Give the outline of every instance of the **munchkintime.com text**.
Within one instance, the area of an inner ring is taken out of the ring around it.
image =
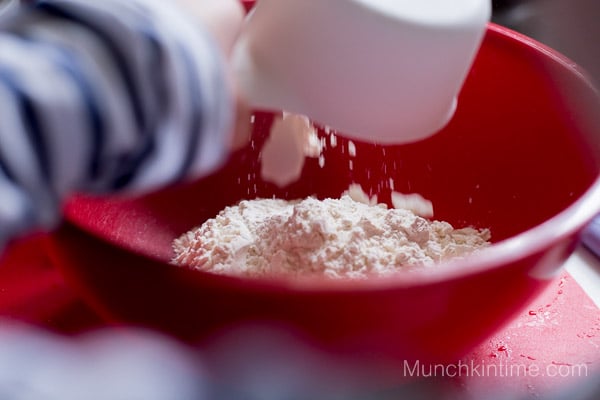
[[[588,364],[573,364],[551,363],[546,365],[542,365],[534,363],[486,363],[483,361],[462,361],[452,364],[432,364],[422,363],[418,361],[404,361],[403,370],[405,377],[427,378],[430,377],[438,378],[443,377],[453,378],[458,377],[504,377],[508,378],[517,377],[540,377],[540,376],[561,378],[574,377],[588,377]]]

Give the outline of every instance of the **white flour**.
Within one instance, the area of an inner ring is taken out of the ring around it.
[[[174,263],[220,274],[256,277],[278,275],[316,275],[331,278],[365,278],[369,276],[390,274],[405,269],[430,266],[449,257],[460,257],[489,244],[490,233],[487,229],[479,231],[471,228],[455,229],[446,222],[430,221],[404,209],[389,209],[384,205],[371,205],[355,201],[348,195],[343,195],[341,199],[330,199],[320,200],[309,198],[299,201],[287,201],[276,199],[263,199],[243,201],[236,206],[226,208],[215,218],[207,221],[200,227],[185,234],[174,241]]]
[[[316,130],[307,117],[294,114],[285,113],[275,118],[268,137],[261,150],[261,178],[265,181],[274,183],[281,188],[298,180],[305,162],[306,157],[318,158],[323,150],[321,142],[318,137]]]

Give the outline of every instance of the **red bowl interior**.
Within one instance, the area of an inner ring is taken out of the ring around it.
[[[221,170],[201,180],[135,199],[74,197],[65,208],[66,224],[51,238],[51,251],[64,273],[91,303],[111,318],[161,329],[184,339],[195,341],[243,321],[269,320],[292,327],[327,348],[378,357],[446,361],[460,356],[508,320],[549,282],[546,278],[558,269],[575,247],[578,233],[600,208],[600,127],[598,94],[583,73],[572,63],[551,50],[527,38],[492,24],[459,98],[457,114],[446,128],[426,141],[396,146],[381,146],[355,142],[358,156],[352,159],[345,150],[346,139],[338,137],[338,147],[327,149],[323,168],[309,158],[300,181],[281,189],[260,179],[259,149],[273,119],[270,113],[256,113],[253,143],[235,154]],[[365,282],[315,282],[263,281],[218,276],[169,266],[172,239],[241,199],[276,196],[286,198],[339,196],[353,181],[361,184],[366,191],[389,202],[391,178],[397,191],[420,194],[434,203],[435,218],[457,225],[491,229],[494,245],[474,257],[450,263],[429,274],[414,274]]]

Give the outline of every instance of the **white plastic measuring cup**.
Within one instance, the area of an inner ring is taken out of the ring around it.
[[[242,92],[254,107],[302,114],[356,139],[384,143],[400,143],[414,141],[434,134],[450,120],[456,107],[456,99],[477,52],[491,14],[490,0],[259,0],[249,16],[233,54],[233,65]]]

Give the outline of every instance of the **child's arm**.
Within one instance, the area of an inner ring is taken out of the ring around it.
[[[11,237],[36,228],[48,228],[56,223],[61,200],[75,189],[100,192],[146,190],[171,183],[187,177],[205,174],[216,168],[223,159],[228,149],[234,116],[234,102],[225,59],[219,43],[198,18],[190,18],[172,4],[188,1],[138,0],[43,0],[28,2],[0,22],[0,200],[0,245]]]

